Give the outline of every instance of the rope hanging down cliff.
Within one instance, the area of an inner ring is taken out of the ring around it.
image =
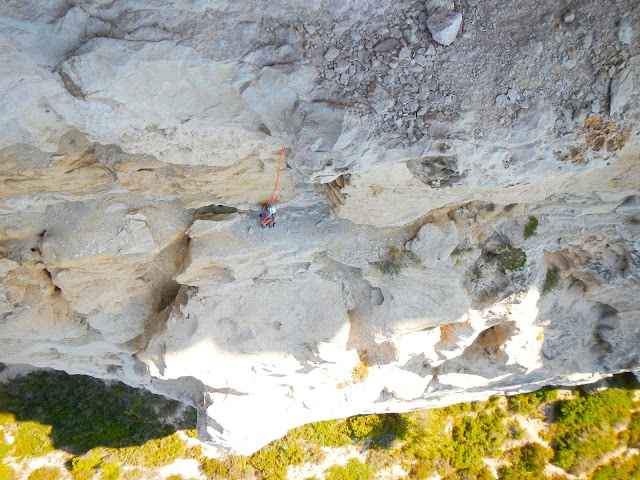
[[[275,224],[276,209],[274,205],[275,200],[278,186],[281,169],[284,156],[285,147],[286,146],[282,145],[276,181],[274,191],[270,203],[264,203],[260,214],[261,224],[262,228],[270,227],[271,228],[275,227],[276,223]]]

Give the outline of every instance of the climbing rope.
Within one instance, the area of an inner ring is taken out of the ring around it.
[[[281,153],[279,163],[277,177],[275,186],[272,198],[270,204],[271,205],[273,205],[275,201],[278,185],[280,174],[283,159],[284,155],[285,147],[283,144],[281,148]]]

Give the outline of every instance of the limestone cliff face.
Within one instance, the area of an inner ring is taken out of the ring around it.
[[[200,439],[226,450],[246,455],[301,423],[368,412],[398,412],[532,390],[546,384],[577,384],[622,371],[640,371],[640,148],[639,141],[640,11],[632,0],[568,3],[552,1],[371,1],[263,2],[49,0],[2,2],[0,12],[0,362],[29,364],[120,380],[197,406]],[[278,194],[279,215],[276,229],[261,230],[257,215],[261,204],[271,198],[281,144],[288,146]],[[539,222],[535,235],[525,238],[524,231],[532,216]],[[522,269],[513,261],[522,250],[527,256]]]

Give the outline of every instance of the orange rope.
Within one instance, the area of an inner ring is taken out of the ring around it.
[[[270,204],[273,205],[275,201],[278,185],[280,174],[283,159],[284,155],[285,147],[286,146],[282,145],[281,150],[281,152],[279,164],[277,177],[274,191]]]

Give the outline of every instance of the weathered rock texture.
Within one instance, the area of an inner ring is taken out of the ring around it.
[[[198,408],[200,439],[230,451],[248,454],[298,424],[368,412],[398,412],[532,390],[544,385],[586,383],[623,370],[640,371],[640,279],[639,10],[634,0],[594,1],[372,1],[263,2],[48,0],[1,2],[0,24],[0,360],[113,378],[179,399]],[[275,230],[261,230],[256,216],[262,202],[270,200],[281,143],[288,146],[278,194],[279,216]],[[508,255],[520,247],[528,255],[523,270],[506,270]],[[523,229],[533,215],[540,221],[536,235],[525,239]],[[367,378],[352,373],[361,362],[369,366]]]

